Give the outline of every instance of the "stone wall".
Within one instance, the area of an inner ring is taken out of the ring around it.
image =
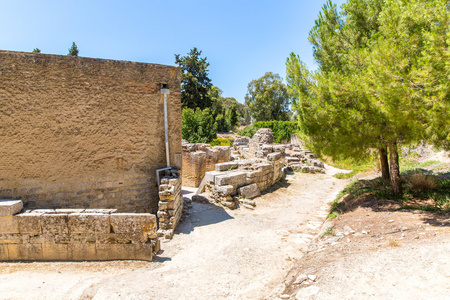
[[[117,213],[113,210],[101,209],[39,209],[22,211],[22,201],[18,200],[14,201],[0,200],[0,261],[24,260],[45,261],[51,260],[74,261],[99,260],[146,260],[151,261],[154,255],[159,249],[159,242],[156,231],[157,227],[155,215],[145,213],[141,214],[131,213]]]
[[[184,186],[193,187],[198,187],[203,179],[206,172],[215,170],[215,164],[230,161],[231,148],[227,146],[217,146],[213,147],[208,144],[199,144],[183,143],[182,150],[183,148],[183,167],[182,178]]]
[[[157,214],[159,223],[158,236],[163,237],[169,240],[173,235],[175,229],[181,217],[183,209],[183,198],[181,194],[182,187],[181,184],[181,179],[175,176],[168,177],[164,177],[161,182],[159,189],[160,190],[159,195],[160,199],[159,206],[159,210]]]
[[[216,164],[215,171],[208,172],[204,175],[207,187],[207,195],[193,197],[193,200],[204,197],[213,202],[221,204],[229,208],[236,208],[239,204],[252,205],[255,203],[247,200],[259,196],[261,192],[269,188],[284,176],[284,158],[282,154],[278,152],[269,154],[266,159],[249,159]]]
[[[163,96],[160,92],[161,83],[169,84],[168,107],[171,162],[174,167],[181,168],[181,116],[179,68],[153,64],[53,55],[0,51],[0,198],[22,199],[27,208],[116,208],[120,211],[157,213],[158,193],[155,170],[165,166]]]

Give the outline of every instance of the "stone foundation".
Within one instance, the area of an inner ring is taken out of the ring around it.
[[[217,146],[213,147],[207,144],[199,144],[183,143],[182,147],[183,153],[182,161],[183,167],[182,178],[184,186],[193,187],[198,187],[203,179],[206,172],[214,170],[216,164],[230,161],[231,148],[227,146]]]
[[[157,225],[155,215],[145,213],[141,214],[131,213],[117,213],[112,209],[39,209],[22,211],[22,201],[0,200],[0,260],[5,261],[27,260],[42,261],[75,261],[108,260],[144,260],[151,261],[154,255],[159,249],[159,242],[156,231]]]

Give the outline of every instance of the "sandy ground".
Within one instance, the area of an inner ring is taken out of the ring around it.
[[[328,174],[307,174],[295,173],[288,176],[288,182],[279,185],[273,191],[258,198],[256,208],[251,210],[244,208],[231,211],[214,205],[194,203],[189,215],[185,217],[173,239],[162,244],[162,251],[153,263],[132,261],[96,262],[0,263],[0,299],[262,299],[275,290],[307,249],[311,241],[319,231],[328,213],[328,202],[332,201],[349,181],[336,179]]]

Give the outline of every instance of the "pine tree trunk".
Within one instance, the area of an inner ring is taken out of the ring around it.
[[[399,159],[397,147],[397,143],[396,142],[393,142],[389,143],[389,157],[390,171],[390,175],[391,185],[394,193],[398,195],[402,194],[402,190],[400,174],[399,169]]]
[[[385,147],[381,147],[380,149],[379,147],[380,163],[381,167],[382,177],[384,181],[389,182],[390,178],[389,171],[389,166],[387,154],[387,148]]]

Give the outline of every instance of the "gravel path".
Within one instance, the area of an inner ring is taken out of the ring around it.
[[[163,252],[159,254],[153,263],[125,261],[121,262],[45,263],[0,263],[0,279],[1,299],[205,299],[260,299],[272,292],[284,278],[296,260],[302,256],[308,244],[319,230],[327,214],[328,204],[349,181],[336,179],[329,175],[320,174],[316,175],[296,173],[288,176],[288,183],[282,184],[279,188],[256,199],[257,207],[253,210],[243,208],[231,211],[218,206],[194,203],[190,213],[178,227],[178,232],[171,241],[162,243]]]

